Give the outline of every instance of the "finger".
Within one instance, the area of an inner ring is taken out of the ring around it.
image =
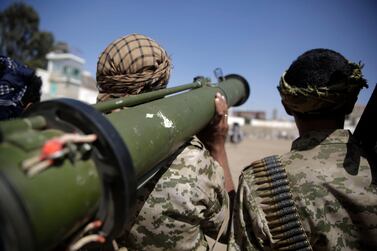
[[[219,93],[216,93],[215,103],[216,105],[216,112],[217,114],[223,116],[221,115],[227,114],[227,109],[228,111],[226,100],[225,102],[225,97]]]
[[[220,97],[216,97],[215,99],[215,103],[216,113],[218,115],[222,115],[223,113],[222,105],[223,105]]]
[[[219,122],[218,126],[224,130],[227,130],[228,128],[228,115],[226,114],[223,115],[225,116],[221,116],[221,120]]]
[[[217,92],[216,97],[220,98],[223,102],[226,106],[227,105],[226,98],[226,97],[219,92]]]
[[[216,108],[216,112],[215,117],[224,118],[225,118],[229,115],[227,113],[227,109],[225,109],[220,103]]]
[[[216,95],[216,97],[220,98],[224,100],[226,100],[225,96],[223,95],[219,92],[217,92]]]
[[[217,92],[215,97],[221,100],[221,103],[227,105],[225,96],[218,92]]]

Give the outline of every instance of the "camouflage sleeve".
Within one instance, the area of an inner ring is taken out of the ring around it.
[[[240,176],[236,202],[234,208],[232,222],[230,238],[228,246],[228,250],[265,250],[262,248],[268,244],[268,232],[267,223],[263,217],[263,212],[257,205],[257,197],[256,192],[253,186],[254,181],[251,172],[251,168],[249,168],[244,170]]]
[[[204,235],[216,236],[228,209],[228,196],[225,190],[224,183],[224,177],[222,169],[217,162],[210,157],[209,153],[198,140],[194,140],[177,156],[166,171],[160,178],[142,208],[131,231],[126,245],[132,250],[206,250],[208,246]]]
[[[336,148],[345,147],[343,152],[331,150],[327,144],[318,150],[310,152],[312,155],[296,152],[286,156],[285,162],[291,164],[287,169],[291,190],[306,233],[314,250],[376,250],[377,244],[376,238],[377,234],[377,191],[375,186],[371,185],[371,181],[370,168],[365,158],[359,158],[359,162],[343,161],[346,150],[351,145],[337,145]],[[316,157],[319,161],[316,164],[316,169],[309,169],[309,161],[313,162]],[[352,175],[345,171],[355,170],[355,165],[357,174]],[[331,158],[343,160],[339,162],[327,160]],[[302,158],[301,160],[290,161],[294,158]],[[338,153],[340,157],[334,158]]]

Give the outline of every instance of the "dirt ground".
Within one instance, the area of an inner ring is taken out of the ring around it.
[[[266,156],[274,154],[281,154],[289,151],[291,146],[291,140],[280,140],[276,139],[272,140],[260,139],[253,139],[250,137],[246,137],[243,141],[238,144],[227,143],[226,146],[230,168],[231,169],[232,177],[236,187],[237,187],[238,183],[238,178],[243,168],[252,162],[252,161],[257,160]],[[226,245],[218,243],[214,250],[217,251],[222,251],[226,250]],[[213,240],[209,240],[211,247],[214,242]]]
[[[238,185],[238,178],[243,168],[248,165],[253,161],[274,154],[281,154],[289,151],[291,146],[291,140],[283,140],[273,139],[275,140],[257,139],[246,138],[238,144],[226,143],[226,148],[228,156],[229,165],[231,170],[232,176],[236,186]]]

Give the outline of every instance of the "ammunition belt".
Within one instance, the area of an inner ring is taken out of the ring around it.
[[[275,250],[312,250],[310,243],[301,223],[296,206],[292,197],[286,172],[278,156],[274,155],[253,163],[251,166],[257,189],[257,193],[260,198],[262,198],[262,209],[266,216],[267,223],[272,237],[272,248]]]

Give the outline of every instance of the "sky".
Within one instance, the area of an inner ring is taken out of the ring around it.
[[[276,87],[282,74],[298,56],[309,49],[320,48],[328,48],[339,52],[352,61],[365,63],[363,73],[370,87],[361,91],[358,103],[366,104],[377,81],[377,1],[369,0],[226,0],[146,0],[142,1],[114,0],[101,1],[97,0],[28,0],[24,2],[34,7],[40,17],[40,30],[52,32],[56,40],[68,43],[73,52],[85,59],[85,68],[95,77],[97,58],[110,42],[122,36],[133,33],[140,33],[152,38],[165,48],[172,60],[174,66],[168,87],[172,87],[192,82],[193,77],[200,75],[214,79],[213,70],[218,67],[222,68],[225,75],[233,73],[242,75],[249,83],[251,92],[248,101],[237,109],[244,110],[267,111],[267,117],[271,117],[273,109],[277,109],[278,118],[288,118],[281,105],[280,98]],[[10,5],[15,0],[0,0],[0,11]]]

